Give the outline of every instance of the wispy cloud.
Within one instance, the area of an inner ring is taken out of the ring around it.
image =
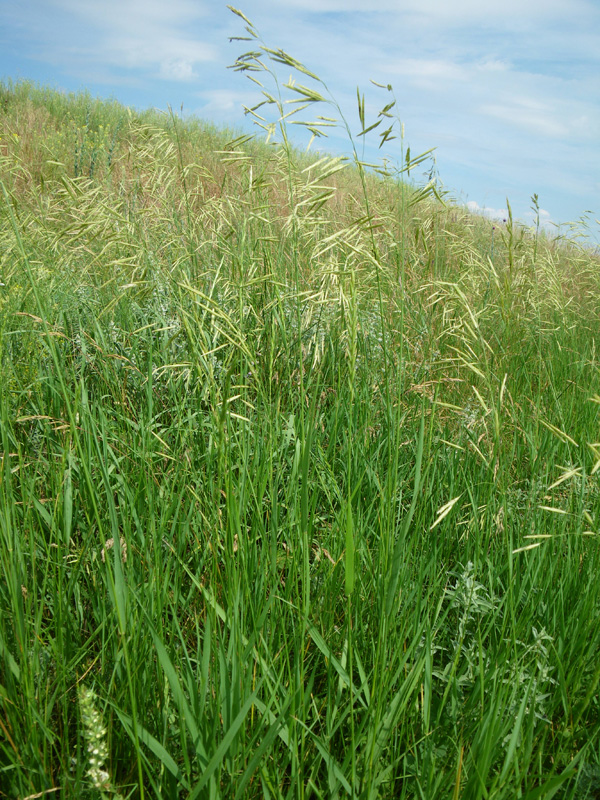
[[[34,0],[25,0],[21,9],[24,17],[29,10],[35,21],[31,24],[29,41],[23,44],[32,57],[59,65],[68,72],[93,76],[96,69],[106,75],[107,68],[122,79],[122,71],[140,72],[169,81],[190,81],[199,78],[198,65],[217,59],[218,50],[212,43],[204,41],[189,33],[190,26],[196,25],[207,14],[202,3],[193,3],[188,0],[172,0],[168,3],[158,0],[104,0],[100,3],[92,0],[50,0],[44,3]]]
[[[505,104],[484,104],[479,108],[482,113],[501,120],[505,125],[517,126],[537,136],[560,138],[568,135],[570,125],[559,119],[552,109],[545,104],[525,99]]]
[[[567,8],[563,0],[505,0],[501,3],[480,2],[482,0],[453,0],[452,4],[445,0],[403,0],[401,12],[427,18],[430,26],[434,28],[441,25],[462,25],[466,22],[470,24],[499,24],[508,27],[521,23],[525,20],[540,22],[564,16],[566,11],[581,18],[594,4],[589,0],[570,0]],[[379,0],[375,6],[371,0],[287,0],[287,5],[307,12],[329,13],[334,12],[359,12],[367,14],[396,14],[400,11],[397,0]]]
[[[586,141],[597,141],[600,133],[600,115],[596,113],[586,113],[587,109],[585,105],[561,96],[546,94],[544,101],[531,96],[518,96],[513,93],[509,99],[491,103],[483,103],[479,108],[480,113],[500,120],[503,124],[521,129],[535,137],[553,138],[557,140]]]
[[[391,76],[397,75],[407,79],[415,86],[437,89],[450,83],[463,82],[469,80],[470,74],[469,70],[456,62],[443,59],[403,58],[387,64],[384,68]]]

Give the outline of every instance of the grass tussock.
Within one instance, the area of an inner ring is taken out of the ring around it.
[[[262,83],[264,105],[249,109],[272,140],[264,144],[173,115],[141,114],[82,95],[67,97],[23,82],[0,89],[0,683],[0,796],[247,798],[593,798],[599,796],[600,515],[598,417],[600,262],[591,250],[513,221],[492,224],[447,201],[435,180],[418,187],[407,176],[427,155],[376,171],[361,162],[351,127],[317,77],[285,53],[268,48],[248,22],[253,48],[233,65]],[[348,131],[352,158],[307,157],[289,145],[290,125],[299,121],[318,138],[334,120]],[[389,88],[379,117],[385,141],[398,127]],[[371,126],[358,95],[359,136]],[[281,65],[299,80],[280,85]]]

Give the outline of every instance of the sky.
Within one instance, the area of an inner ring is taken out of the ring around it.
[[[450,196],[474,211],[498,218],[505,217],[507,197],[514,217],[532,225],[531,196],[538,194],[541,223],[550,229],[586,218],[597,241],[600,222],[600,0],[316,0],[235,0],[269,48],[285,50],[320,77],[348,121],[354,137],[361,129],[357,111],[357,87],[365,98],[366,125],[371,124],[392,95],[370,82],[393,86],[397,114],[405,134],[379,148],[378,130],[355,140],[369,162],[382,157],[400,165],[404,148],[410,146],[412,156],[435,147],[435,172]],[[172,109],[241,131],[257,130],[242,108],[259,102],[261,89],[243,74],[227,68],[241,54],[258,43],[229,40],[245,34],[245,23],[218,0],[0,0],[0,79],[27,79],[69,92],[82,90],[138,108]],[[334,127],[328,140],[318,139],[311,147],[337,154],[350,151],[347,137]],[[290,137],[302,148],[308,143],[300,127],[290,127]],[[426,182],[431,163],[410,173],[418,183]],[[330,106],[304,112],[313,120],[316,114],[337,116]],[[291,70],[279,64],[276,72],[281,83],[287,83]],[[255,75],[273,92],[269,76]],[[294,75],[304,84],[316,86],[306,75]]]

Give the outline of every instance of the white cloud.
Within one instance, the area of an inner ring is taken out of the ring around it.
[[[39,0],[29,0],[29,5],[37,9],[36,18],[37,36],[41,41],[35,47],[36,57],[63,65],[73,74],[80,75],[88,80],[91,74],[105,72],[107,67],[112,68],[115,81],[122,80],[123,70],[142,70],[164,80],[184,82],[198,78],[197,68],[201,63],[217,60],[218,50],[211,42],[204,42],[190,34],[190,28],[198,23],[207,14],[203,4],[182,0],[116,0],[52,0],[40,8]]]
[[[468,201],[465,205],[471,213],[479,215],[495,222],[506,222],[508,219],[508,210],[505,208],[497,209],[481,206],[475,201]],[[541,229],[549,231],[554,230],[556,226],[551,217],[550,212],[540,207],[539,212],[539,224]],[[530,208],[518,218],[528,226],[535,227],[537,223],[535,212]],[[513,209],[513,218],[516,219]]]
[[[441,59],[404,58],[381,66],[382,71],[410,78],[412,82],[418,85],[430,84],[435,87],[442,83],[465,81],[469,79],[469,71],[460,65],[449,60]]]
[[[555,231],[557,226],[552,219],[550,212],[540,207],[539,212],[539,225],[540,229],[550,232]],[[530,227],[535,228],[537,224],[536,214],[533,209],[529,209],[523,216],[524,222]]]
[[[188,60],[175,58],[171,59],[163,60],[160,65],[160,77],[166,80],[181,81],[188,81],[198,78],[194,70],[193,62]]]
[[[201,63],[213,60],[216,56],[215,49],[202,43],[171,33],[166,35],[156,31],[150,33],[144,38],[124,36],[106,37],[106,60],[115,67],[123,67],[155,70],[163,77],[170,80],[189,80],[196,77],[195,68]]]
[[[476,65],[476,69],[483,72],[489,72],[500,73],[505,72],[510,69],[510,65],[507,61],[497,58],[486,58]]]
[[[508,213],[507,209],[498,209],[488,208],[484,206],[482,207],[475,201],[468,201],[466,205],[470,212],[484,216],[492,220],[505,221],[508,217]]]
[[[242,105],[248,104],[248,92],[237,91],[226,89],[215,89],[201,92],[199,96],[207,100],[206,104],[202,107],[201,112],[202,116],[206,116],[209,113],[224,114],[231,114],[233,111],[239,119],[243,113]]]

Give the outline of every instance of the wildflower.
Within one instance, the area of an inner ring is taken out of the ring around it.
[[[106,743],[106,730],[102,716],[96,706],[96,696],[93,690],[81,685],[79,689],[79,702],[85,737],[87,744],[89,767],[87,775],[95,789],[105,790],[109,788],[109,773],[103,768],[108,757],[108,749]]]

